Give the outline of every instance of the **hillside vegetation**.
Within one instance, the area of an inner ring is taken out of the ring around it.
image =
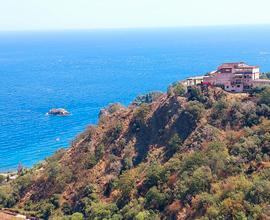
[[[231,94],[217,88],[192,87],[187,92],[180,82],[168,88],[168,93],[152,93],[138,98],[127,108],[117,104],[112,105],[100,112],[99,123],[89,127],[75,139],[67,150],[60,150],[40,164],[29,170],[23,170],[17,179],[0,185],[0,206],[45,219],[95,219],[132,220],[187,219],[269,219],[270,213],[270,88],[256,89],[247,94]]]

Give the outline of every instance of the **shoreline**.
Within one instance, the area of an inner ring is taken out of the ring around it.
[[[0,171],[0,175],[1,175],[5,176],[13,174],[17,174],[17,171]]]
[[[6,183],[8,181],[7,178],[9,178],[9,180],[13,180],[17,178],[18,176],[18,175],[17,171],[9,171],[5,172],[0,172],[0,176],[3,176],[6,180],[5,179]]]

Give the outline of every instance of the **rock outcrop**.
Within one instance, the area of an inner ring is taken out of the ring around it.
[[[67,116],[71,114],[65,109],[63,108],[52,108],[54,109],[50,109],[48,113],[46,114],[49,115],[63,116]]]

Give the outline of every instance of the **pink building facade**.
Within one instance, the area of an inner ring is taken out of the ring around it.
[[[216,86],[223,86],[226,91],[237,92],[242,92],[251,88],[256,85],[256,86],[262,84],[260,83],[266,84],[270,84],[270,80],[262,82],[260,82],[260,71],[258,66],[251,66],[243,62],[239,62],[235,63],[225,63],[219,66],[217,70],[212,72],[203,78],[203,83]]]

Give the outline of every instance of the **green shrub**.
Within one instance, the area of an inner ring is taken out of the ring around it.
[[[151,210],[150,211],[146,210],[148,211],[142,211],[137,214],[134,219],[137,220],[157,220],[161,218],[157,215],[159,214],[157,214]]]
[[[211,142],[208,147],[206,154],[207,156],[207,163],[213,173],[218,177],[224,177],[225,172],[226,173],[231,174],[229,169],[228,168],[230,161],[229,159],[231,159],[229,155],[228,151],[225,144],[221,142],[217,141],[213,142]]]
[[[0,208],[2,207],[6,208],[10,208],[14,206],[18,200],[18,196],[16,194],[12,193],[11,189],[9,187],[5,187],[5,186],[0,188]]]
[[[206,98],[201,91],[199,87],[193,86],[189,88],[188,91],[187,95],[188,97],[188,101],[197,101],[203,103],[204,103],[208,100]]]
[[[87,159],[85,164],[85,168],[88,169],[90,169],[94,167],[99,161],[100,160],[101,160],[105,152],[105,148],[104,144],[100,144],[100,145],[96,147],[95,152],[90,154]]]
[[[201,152],[195,152],[183,158],[183,160],[181,168],[181,172],[185,172],[185,171],[189,173],[193,172],[193,171],[202,166],[207,164],[207,161],[204,154]]]
[[[187,172],[182,173],[176,185],[176,197],[185,203],[190,203],[192,198],[193,197],[198,194],[204,192],[209,192],[211,186],[212,176],[211,171],[209,167],[200,167],[194,171],[191,175],[191,176],[186,173]]]
[[[84,220],[84,217],[82,213],[77,212],[73,214],[72,213],[70,220]]]
[[[62,209],[61,207],[62,212],[66,215],[68,215],[72,214],[72,208],[70,204],[66,202],[65,201],[62,205]]]
[[[39,205],[38,210],[37,216],[45,220],[48,220],[49,218],[52,214],[55,208],[53,205],[54,204],[49,203],[45,201],[43,202]]]
[[[96,202],[97,200],[96,198],[92,200],[92,198],[94,194],[90,194],[92,195],[88,197],[84,197],[80,199],[77,199],[76,203],[72,207],[72,212],[80,212],[84,214],[86,214],[86,209],[90,206],[92,202]]]
[[[66,149],[61,149],[57,150],[51,157],[46,158],[46,162],[49,163],[57,162],[62,158],[66,151]]]
[[[260,104],[264,104],[269,106],[270,104],[270,87],[265,87],[261,92],[257,94],[258,99],[258,103]]]
[[[260,76],[261,79],[270,79],[270,72],[263,72],[265,73],[261,73]]]
[[[147,171],[146,175],[145,186],[149,187],[157,185],[159,182],[163,182],[166,181],[167,177],[165,167],[160,164],[156,162],[155,162],[151,164]]]
[[[141,127],[142,129],[144,125],[145,125],[147,117],[151,110],[150,105],[144,103],[138,107],[134,112],[132,130],[135,133],[141,131]]]
[[[257,114],[256,115],[256,110],[255,108],[249,111],[243,112],[245,113],[244,116],[242,124],[242,126],[252,127],[251,126],[259,124],[260,120]]]
[[[107,109],[107,111],[111,114],[115,113],[117,111],[123,107],[120,103],[115,103],[110,105],[109,105]]]
[[[95,150],[95,155],[97,160],[99,160],[103,157],[105,149],[105,148],[104,144],[100,144]]]
[[[213,109],[210,116],[210,123],[213,125],[220,127],[224,127],[227,123],[227,112],[228,106],[227,102],[223,99],[221,99],[214,104]]]
[[[0,174],[0,184],[5,183],[3,182],[7,179],[6,178],[5,176]]]
[[[208,192],[210,189],[212,178],[211,169],[208,167],[201,167],[194,171],[194,172],[189,183],[189,187],[188,192],[193,195],[197,194],[200,192]]]
[[[146,104],[142,104],[141,106],[136,109],[134,113],[134,117],[135,121],[139,122],[144,123],[147,116],[150,112],[150,106]]]
[[[151,92],[144,95],[141,95],[137,97],[136,98],[133,102],[134,104],[139,105],[143,104],[144,103],[149,104],[157,100],[163,93],[161,92]]]
[[[266,180],[262,180],[260,181],[255,183],[253,187],[251,188],[247,194],[247,200],[255,204],[265,203],[270,201],[270,182]]]
[[[179,151],[181,148],[182,141],[178,134],[174,134],[171,138],[168,143],[168,148],[167,153],[168,151],[168,156],[172,156],[175,152]]]
[[[258,137],[254,136],[250,136],[248,137],[244,137],[242,138],[230,147],[230,153],[235,156],[239,156],[241,158],[245,161],[249,161],[257,159],[255,158],[262,152],[260,152],[261,150],[259,146],[261,144],[261,140]]]
[[[49,162],[47,166],[46,167],[46,171],[45,171],[49,179],[53,180],[56,179],[59,175],[60,174],[61,168],[58,162],[56,161],[52,161],[54,162]]]
[[[126,156],[125,156],[123,160],[123,170],[128,170],[132,168],[133,166],[133,160],[132,156],[128,156],[130,155]]]
[[[22,197],[30,186],[31,186],[32,182],[31,178],[31,174],[26,174],[24,175],[19,177],[14,181],[13,190],[15,192],[17,192],[19,197]]]
[[[49,201],[52,205],[53,203],[53,205],[56,209],[59,208],[60,205],[59,202],[60,195],[59,194],[55,194],[49,198]]]
[[[157,187],[155,186],[151,188],[150,189],[145,196],[145,201],[146,207],[154,209],[163,210],[168,201],[166,194],[157,189]]]
[[[86,169],[90,169],[94,167],[98,162],[97,158],[96,158],[95,154],[90,154],[87,161],[86,162],[85,167]]]
[[[187,88],[186,87],[182,82],[177,82],[175,83],[168,88],[167,94],[170,96],[174,95],[179,96],[184,96],[186,93]]]
[[[211,194],[206,192],[204,192],[200,194],[196,197],[197,202],[196,200],[196,208],[199,209],[206,208],[213,205],[217,202],[215,197]]]
[[[134,220],[138,213],[141,213],[139,212],[144,211],[144,198],[140,197],[139,199],[135,199],[131,201],[121,209],[120,213],[121,213],[124,219],[129,220]]]
[[[111,135],[113,139],[117,139],[123,128],[123,127],[122,123],[117,123],[112,132]]]
[[[262,105],[257,106],[256,111],[257,115],[267,117],[265,118],[270,118],[270,106],[269,106],[265,104],[260,104]]]
[[[195,129],[197,124],[201,118],[204,111],[205,110],[203,104],[196,101],[192,101],[188,102],[184,109],[180,112],[179,116],[175,121],[175,132],[177,132],[182,140],[184,141],[191,133]]]
[[[108,204],[100,202],[96,203],[92,203],[86,210],[86,216],[90,219],[100,220],[107,219],[117,219],[117,216],[114,215],[117,215],[119,210],[118,209],[116,205],[117,204],[112,203]]]
[[[188,104],[185,109],[185,112],[187,112],[192,115],[194,121],[196,122],[201,118],[204,111],[204,106],[200,103],[196,101],[192,101],[188,102]]]
[[[123,207],[129,202],[131,197],[136,191],[136,181],[134,180],[135,176],[136,175],[132,174],[128,171],[127,171],[120,175],[119,179],[116,183],[116,189],[117,187],[120,191],[120,196],[117,201],[118,208],[119,207]]]

